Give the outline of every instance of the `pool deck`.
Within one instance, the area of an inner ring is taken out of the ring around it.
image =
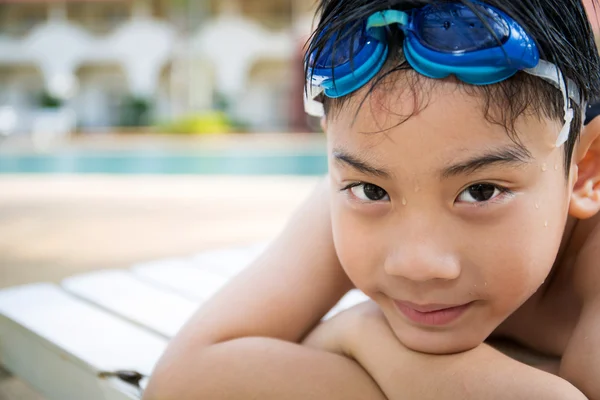
[[[304,177],[133,176],[19,175],[0,175],[0,288],[42,281],[58,282],[66,277],[93,270],[127,268],[135,263],[162,258],[191,255],[205,249],[264,241],[274,237],[284,226],[291,213],[308,194],[320,178]],[[0,369],[0,400],[44,400],[40,396],[17,379]]]

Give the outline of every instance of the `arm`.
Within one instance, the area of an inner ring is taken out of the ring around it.
[[[297,343],[352,286],[339,263],[333,244],[329,211],[329,184],[327,179],[314,192],[292,219],[280,236],[260,258],[209,301],[203,305],[173,340],[155,369],[146,392],[146,399],[175,399],[197,398],[199,372],[209,373],[200,366],[206,366],[204,355],[215,354],[210,348],[231,340],[246,337],[263,337]],[[240,382],[245,378],[240,376]]]
[[[448,400],[483,399],[528,399],[582,400],[586,397],[568,382],[558,377],[518,362],[504,355],[485,344],[467,352],[451,355],[431,355],[415,352],[403,346],[397,339],[377,306],[369,302],[343,313],[318,327],[305,341],[308,346],[322,348],[345,355],[354,359],[367,371],[379,386],[388,399],[412,398],[422,400],[443,398]]]
[[[250,337],[233,340],[207,347],[194,360],[194,382],[187,384],[176,392],[155,392],[150,396],[146,393],[147,398],[163,400],[173,400],[192,399],[197,400],[208,399],[231,400],[236,399],[285,400],[387,400],[370,376],[354,361],[336,354],[313,350],[296,344],[275,339]]]

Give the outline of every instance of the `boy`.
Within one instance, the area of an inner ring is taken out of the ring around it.
[[[320,22],[307,52],[307,111],[323,115],[330,159],[330,174],[271,247],[257,262],[202,308],[173,341],[150,382],[145,399],[241,398],[280,399],[600,399],[600,216],[600,124],[597,119],[582,128],[585,104],[600,94],[600,64],[581,0],[490,0],[486,1],[322,0]],[[551,358],[538,369],[506,356],[490,347],[485,340],[505,337]],[[372,299],[319,325],[323,315],[352,287],[359,288]]]

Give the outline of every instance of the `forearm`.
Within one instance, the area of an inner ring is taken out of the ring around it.
[[[567,381],[514,360],[484,344],[470,351],[453,355],[428,355],[409,350],[400,343],[386,323],[364,324],[364,331],[353,346],[351,356],[359,362],[378,384],[389,399],[406,398],[413,398],[421,400],[434,399],[505,399],[561,399],[568,400],[585,399],[585,396]]]
[[[325,400],[346,399],[364,400],[362,399],[385,400],[384,396],[369,375],[354,361],[339,355],[314,350],[295,344],[267,338],[244,338],[209,346],[192,359],[188,359],[185,366],[179,365],[174,376],[169,370],[169,366],[163,364],[160,379],[152,381],[144,396],[144,400],[240,399],[321,399]]]

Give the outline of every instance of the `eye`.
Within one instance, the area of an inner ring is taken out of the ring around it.
[[[389,201],[389,196],[385,190],[378,186],[373,184],[367,183],[354,183],[345,189],[349,190],[355,197],[364,202]]]
[[[493,200],[504,193],[508,192],[508,189],[491,184],[485,183],[477,184],[471,186],[466,189],[458,196],[457,201],[461,202],[470,203],[484,203]]]

